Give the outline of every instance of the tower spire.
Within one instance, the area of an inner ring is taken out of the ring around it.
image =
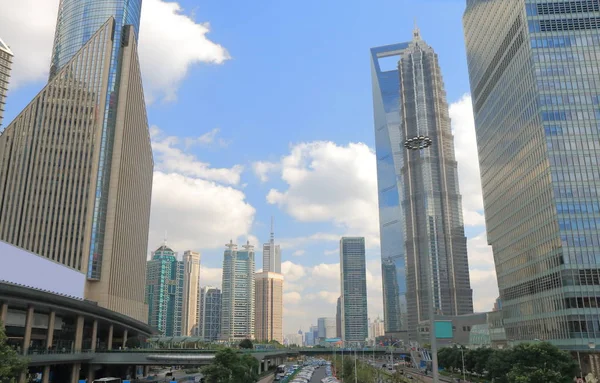
[[[415,16],[414,23],[413,36],[413,40],[419,40],[421,39],[420,30],[417,23],[417,19]]]
[[[274,219],[272,215],[271,218],[271,229],[270,236],[271,242],[274,242]]]

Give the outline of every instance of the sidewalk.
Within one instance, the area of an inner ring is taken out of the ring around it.
[[[260,380],[259,381],[258,383],[272,383],[274,380],[274,375],[272,374],[268,376],[267,376]]]

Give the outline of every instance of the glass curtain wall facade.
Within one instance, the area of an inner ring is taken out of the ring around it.
[[[222,304],[221,327],[221,339],[228,341],[236,341],[244,339],[254,339],[255,333],[255,256],[254,247],[248,243],[242,247],[245,250],[238,250],[237,245],[230,242],[227,247],[224,253],[222,284]]]
[[[206,286],[206,287],[201,288],[200,295],[198,318],[199,318],[198,331],[197,336],[201,337],[204,341],[214,341],[218,340],[220,335],[222,298],[221,294],[221,290],[215,287]]]
[[[398,61],[400,53],[407,48],[408,42],[371,48],[371,69],[372,77],[376,156],[377,166],[378,193],[383,294],[386,332],[391,333],[405,332],[408,328],[406,322],[407,314],[406,291],[405,236],[403,207],[401,203],[403,192],[401,181],[403,162],[403,142],[400,130],[401,121],[400,108],[400,85],[397,64],[391,68],[380,66],[380,59]]]
[[[506,338],[523,340],[542,339],[567,350],[588,350],[588,342],[600,342],[600,204],[600,174],[598,164],[600,152],[600,4],[598,0],[575,1],[523,0],[468,0],[464,18],[464,24],[486,218],[488,241],[492,246],[500,291]]]
[[[341,282],[342,338],[347,345],[354,344],[363,344],[368,336],[368,325],[366,275],[365,240],[363,237],[343,237],[340,241],[340,262]],[[328,320],[331,318],[320,318],[318,325],[318,336],[327,335],[334,332],[334,320]]]
[[[148,318],[148,324],[157,329],[165,336],[182,336],[182,329],[183,299],[184,281],[184,263],[177,260],[177,254],[165,244],[152,253],[152,259],[147,263],[146,301],[149,305]]]
[[[416,340],[418,323],[429,318],[429,301],[433,299],[435,310],[446,315],[459,315],[473,312],[472,293],[470,284],[466,243],[462,214],[462,201],[459,193],[457,167],[445,91],[436,53],[420,38],[420,32],[416,29],[411,42],[372,49],[374,81],[374,104],[380,214],[385,320],[386,332],[408,331],[408,339]],[[404,139],[425,135],[433,141],[432,146],[424,150],[410,151],[404,148]],[[394,57],[395,69],[382,70],[381,58]]]

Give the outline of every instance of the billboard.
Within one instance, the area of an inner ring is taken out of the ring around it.
[[[453,337],[453,326],[451,321],[435,321],[435,334],[436,338],[441,339],[452,339]]]

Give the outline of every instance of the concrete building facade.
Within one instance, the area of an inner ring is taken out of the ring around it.
[[[367,290],[366,285],[366,274],[365,241],[364,237],[343,237],[340,241],[340,270],[341,274],[340,278],[341,284],[341,306],[342,314],[341,318],[342,334],[342,340],[348,344],[363,344],[368,336]]]
[[[95,31],[55,72],[46,86],[0,135],[0,239],[85,273],[87,278],[85,299],[97,302],[101,306],[143,321],[147,319],[147,307],[144,303],[145,271],[153,169],[153,161],[136,42],[135,26],[123,24],[123,20],[108,15]],[[66,22],[80,16],[75,8],[64,8],[73,1],[63,0],[59,12]]]
[[[200,292],[198,317],[199,319],[197,336],[206,341],[212,342],[218,340],[221,332],[221,320],[222,298],[221,290],[215,287],[206,286],[201,288]]]
[[[257,340],[264,341],[277,340],[281,345],[283,342],[283,275],[271,272],[255,273],[255,313],[256,317],[255,322],[255,336]]]
[[[198,308],[200,288],[199,280],[200,276],[200,268],[201,258],[200,253],[191,251],[185,251],[183,256],[184,274],[183,302],[182,325],[182,336],[193,336],[194,328],[196,328],[199,320],[198,315]]]
[[[254,247],[248,243],[242,246],[244,250],[238,250],[237,245],[230,241],[224,253],[222,287],[221,339],[227,341],[239,341],[245,339],[255,339],[255,256]]]
[[[263,244],[263,272],[271,272],[281,274],[281,250],[280,245],[275,244],[273,226],[273,218],[271,221],[271,225],[270,242]]]
[[[146,290],[146,301],[149,305],[148,316],[148,324],[158,330],[165,336],[179,336],[183,335],[184,291],[184,283],[185,279],[184,268],[184,263],[177,260],[177,254],[165,244],[152,253],[152,258],[147,265]]]
[[[0,38],[0,127],[2,127],[3,114],[5,109],[6,99],[12,65],[12,60],[14,55],[6,43]]]
[[[336,318],[325,317],[317,318],[318,336],[319,339],[336,338]]]

